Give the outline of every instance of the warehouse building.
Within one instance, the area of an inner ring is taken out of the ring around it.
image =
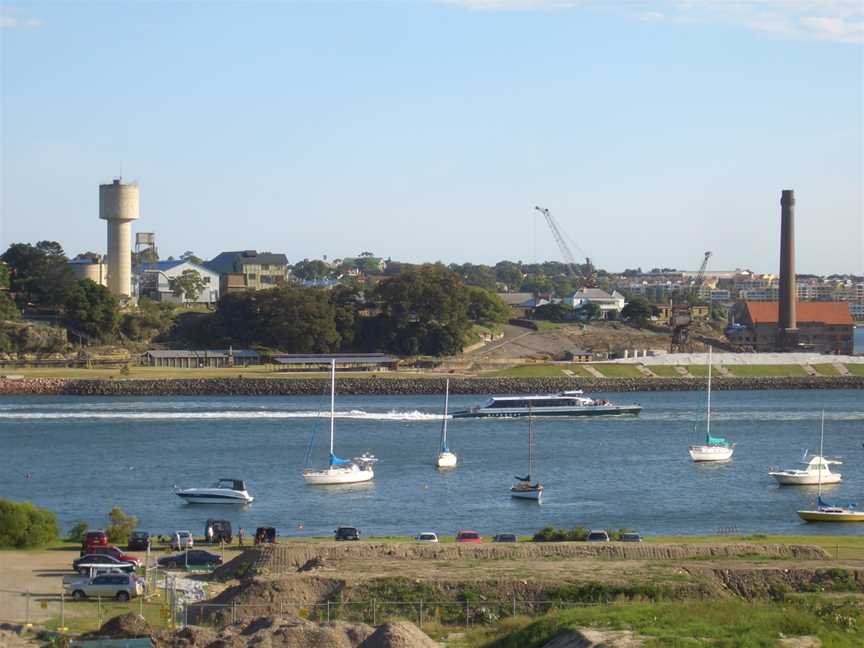
[[[848,355],[853,354],[853,342],[854,324],[847,302],[797,302],[797,348],[811,350],[821,353]],[[732,343],[758,352],[770,352],[778,349],[779,306],[778,302],[737,302],[732,311],[736,326],[727,330],[727,336]]]
[[[261,357],[258,352],[246,349],[235,350],[230,348],[226,350],[148,350],[143,356],[144,364],[154,367],[187,368],[191,369],[208,368],[241,367],[261,364]]]

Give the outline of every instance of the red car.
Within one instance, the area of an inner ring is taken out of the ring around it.
[[[88,555],[109,555],[123,562],[128,562],[133,564],[136,568],[141,565],[138,558],[125,553],[117,547],[112,545],[100,547],[93,547],[88,553]]]
[[[456,536],[456,542],[465,543],[474,543],[478,544],[482,543],[482,539],[479,533],[475,531],[471,530],[460,530]]]
[[[82,556],[91,552],[91,550],[97,547],[104,547],[108,546],[108,540],[106,532],[101,530],[94,531],[90,531],[86,533],[82,542],[81,553]]]

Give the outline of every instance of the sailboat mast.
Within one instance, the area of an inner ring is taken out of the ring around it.
[[[331,396],[330,419],[330,452],[331,458],[334,453],[334,431],[335,409],[335,359],[331,359]]]
[[[533,440],[534,431],[533,428],[533,417],[530,405],[529,406],[529,412],[528,421],[529,425],[528,444],[528,473],[529,481],[534,472]]]
[[[824,413],[825,415],[824,409],[822,410],[821,419],[820,445],[819,458],[818,477],[817,481],[818,487],[818,494],[821,498],[821,482],[822,464],[824,463],[823,454],[824,428]]]
[[[447,433],[447,423],[449,400],[449,377],[445,384],[445,396],[444,413],[442,421],[442,432],[441,447],[442,451],[446,447]]]
[[[710,438],[711,400],[711,390],[712,368],[712,349],[709,345],[708,370],[708,375],[707,414],[706,433]]]

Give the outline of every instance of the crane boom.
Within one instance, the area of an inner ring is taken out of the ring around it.
[[[698,288],[703,282],[705,273],[710,256],[711,258],[712,252],[707,250],[704,254],[704,258],[694,282],[694,286]]]
[[[543,214],[546,221],[561,252],[565,262],[569,265],[574,274],[578,274],[576,270],[576,260],[565,239],[556,221],[548,208],[542,208],[535,205],[535,209]]]

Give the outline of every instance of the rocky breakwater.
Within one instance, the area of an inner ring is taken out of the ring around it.
[[[100,380],[51,378],[0,379],[0,395],[144,396],[190,396],[223,395],[252,396],[320,395],[328,385],[327,379],[311,378],[236,378],[146,380],[142,379]],[[705,389],[705,379],[685,377],[667,378],[526,378],[456,377],[450,376],[450,392],[456,394],[504,394],[553,393],[565,390],[582,389],[588,392],[684,391]],[[377,376],[341,378],[336,381],[339,394],[364,395],[435,395],[443,393],[445,377],[390,376],[386,377]],[[807,377],[756,377],[742,378],[722,377],[714,380],[713,387],[718,390],[811,389],[864,389],[864,376]]]

